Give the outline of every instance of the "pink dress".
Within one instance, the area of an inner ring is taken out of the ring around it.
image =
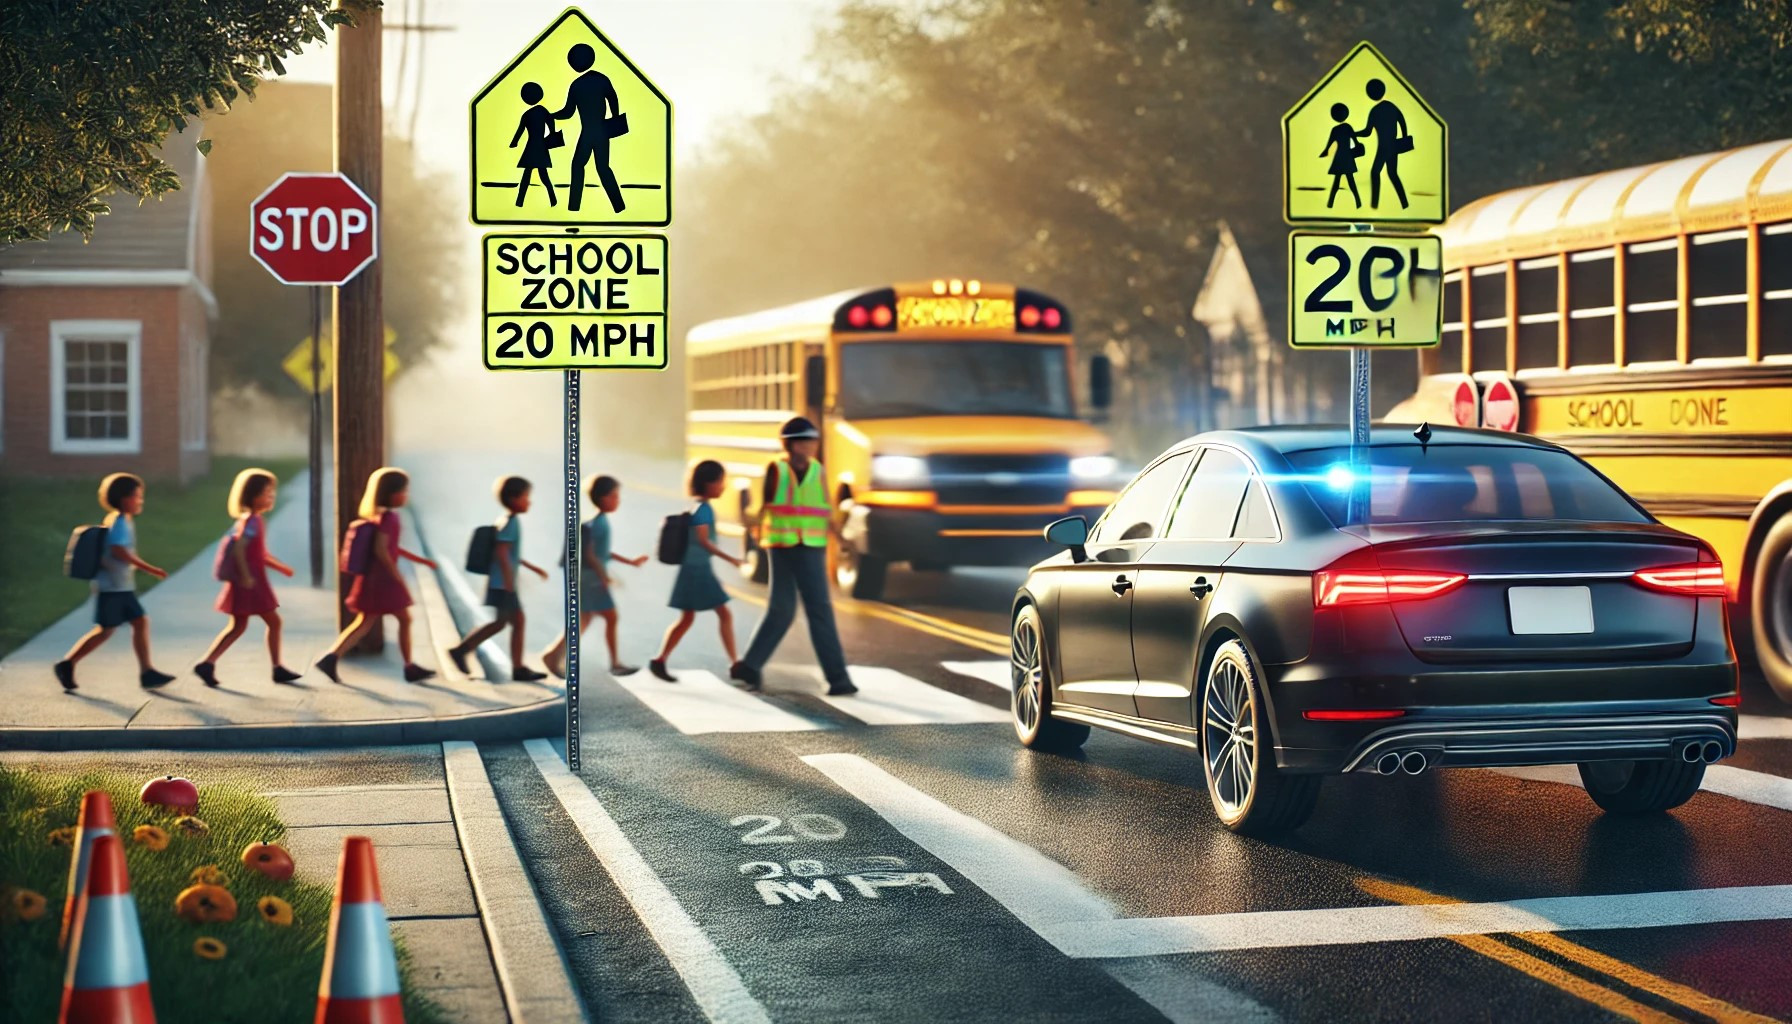
[[[250,579],[255,583],[253,587],[244,586],[240,580],[232,579],[224,583],[215,606],[218,611],[233,616],[254,616],[273,611],[278,607],[278,602],[268,579],[265,525],[262,515],[253,513],[240,522],[235,531],[236,542],[241,548]]]
[[[395,614],[409,607],[413,601],[402,578],[394,574],[375,553],[369,552],[367,571],[355,579],[346,601],[347,606],[351,611],[371,615]],[[377,524],[380,535],[384,537],[387,550],[396,565],[398,557],[401,524],[398,515],[389,509],[381,513]]]

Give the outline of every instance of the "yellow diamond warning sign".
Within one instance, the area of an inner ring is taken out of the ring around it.
[[[665,226],[671,221],[671,105],[664,95],[576,8],[569,8],[478,93],[471,105],[471,220],[478,224],[625,226]]]
[[[1448,212],[1447,177],[1447,125],[1389,62],[1367,41],[1359,44],[1283,117],[1285,219],[1290,223],[1327,222],[1366,224],[1442,224]]]
[[[668,364],[666,259],[666,237],[646,234],[586,236],[515,234],[491,234],[484,238],[484,364],[490,370],[665,369]]]

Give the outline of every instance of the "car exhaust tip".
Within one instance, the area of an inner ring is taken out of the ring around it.
[[[1423,752],[1413,751],[1404,755],[1400,761],[1400,767],[1409,775],[1418,775],[1425,771],[1429,761]]]
[[[1402,755],[1391,751],[1380,756],[1375,763],[1375,770],[1382,775],[1391,775],[1396,773],[1400,770],[1402,763]]]
[[[1708,740],[1702,745],[1700,753],[1702,761],[1707,764],[1711,764],[1720,760],[1724,756],[1723,745],[1717,741]]]
[[[1695,763],[1702,760],[1702,756],[1701,745],[1697,742],[1686,742],[1681,749],[1681,759],[1688,763]]]

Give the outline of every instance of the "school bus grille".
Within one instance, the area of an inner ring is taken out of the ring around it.
[[[1069,460],[1067,455],[973,455],[936,455],[929,458],[929,470],[939,505],[1056,505],[1065,502],[1070,486]]]

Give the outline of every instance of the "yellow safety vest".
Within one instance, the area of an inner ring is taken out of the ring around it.
[[[796,475],[787,461],[779,461],[772,466],[777,482],[772,502],[765,507],[760,544],[766,548],[795,547],[825,547],[828,542],[828,527],[831,516],[825,489],[825,474],[820,462],[812,462],[808,473],[802,480],[792,481]]]

